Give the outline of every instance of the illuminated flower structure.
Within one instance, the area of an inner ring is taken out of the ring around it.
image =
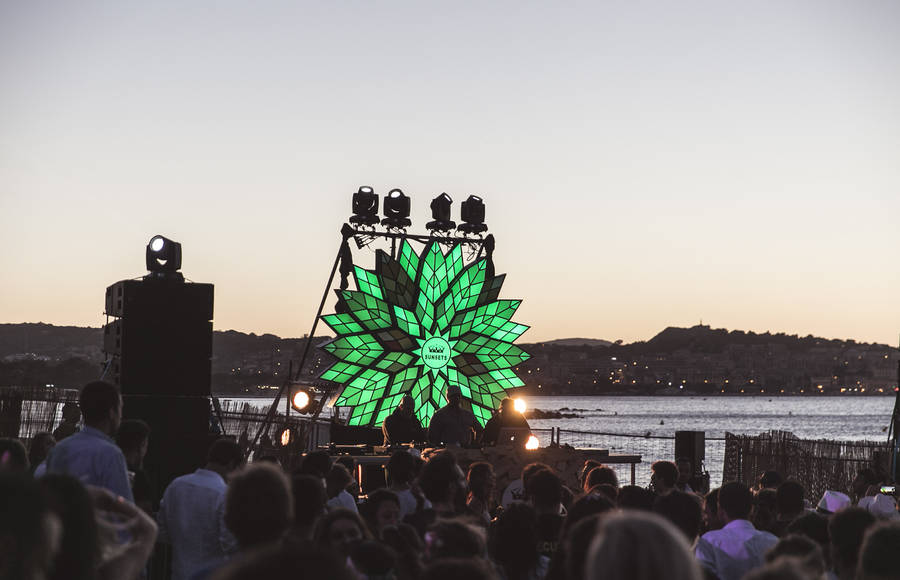
[[[427,427],[436,409],[444,405],[448,385],[457,385],[482,425],[488,420],[507,390],[524,385],[512,369],[530,356],[513,343],[529,327],[510,321],[521,300],[498,300],[505,275],[492,276],[485,258],[465,265],[461,245],[456,245],[445,255],[437,243],[427,244],[420,256],[405,239],[396,260],[380,249],[376,254],[376,269],[371,271],[353,267],[357,290],[338,290],[340,312],[321,317],[338,336],[322,347],[339,359],[319,377],[342,384],[343,390],[333,405],[350,408],[349,425],[378,426],[397,407],[403,395],[410,394],[414,398],[418,418]]]

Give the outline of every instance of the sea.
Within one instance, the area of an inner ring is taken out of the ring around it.
[[[896,396],[826,395],[796,396],[736,396],[522,396],[528,408],[544,411],[558,411],[575,417],[555,419],[531,419],[529,423],[543,445],[550,444],[550,428],[560,428],[560,442],[580,448],[604,448],[613,453],[642,455],[642,462],[635,469],[635,484],[646,485],[649,481],[649,464],[656,459],[671,459],[674,452],[673,439],[676,431],[704,431],[707,440],[705,467],[714,486],[721,483],[725,433],[754,435],[774,430],[791,432],[799,438],[812,439],[886,441]],[[271,398],[239,399],[264,408],[271,404]],[[629,466],[618,466],[617,471],[626,484],[630,476]],[[330,409],[322,414],[330,416]]]

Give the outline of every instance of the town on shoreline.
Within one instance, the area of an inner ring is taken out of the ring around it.
[[[898,384],[898,349],[887,345],[795,335],[730,331],[699,325],[689,328],[668,327],[649,340],[626,344],[593,339],[566,339],[521,345],[532,357],[516,369],[526,386],[518,392],[528,395],[704,395],[893,395]],[[22,324],[0,324],[0,386],[41,386],[49,384],[73,389],[100,375],[104,359],[102,329],[30,323]],[[286,378],[289,366],[299,360],[308,338],[282,338],[269,334],[249,334],[233,331],[216,331],[213,338],[212,389],[217,396],[272,396]],[[299,374],[301,381],[312,382],[334,361],[326,351],[316,348]],[[314,346],[325,342],[329,337],[313,337]]]

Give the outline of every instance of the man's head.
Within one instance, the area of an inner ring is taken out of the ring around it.
[[[804,497],[805,493],[802,485],[795,481],[787,481],[778,486],[776,500],[776,509],[778,514],[781,519],[789,519],[797,516],[804,510]]]
[[[527,486],[525,489],[527,497],[529,498],[536,510],[542,513],[558,513],[562,497],[562,483],[557,475],[549,470],[541,470],[529,477]]]
[[[508,397],[503,399],[500,403],[499,410],[501,414],[512,413],[515,409],[515,401],[511,398]]]
[[[415,411],[415,407],[414,400],[412,396],[407,394],[403,396],[400,403],[398,408],[403,412],[409,414],[413,414]]]
[[[669,461],[656,461],[651,466],[651,482],[654,488],[658,493],[663,494],[674,488],[678,478],[678,470],[675,464]]]
[[[210,447],[207,454],[207,468],[217,472],[224,476],[242,466],[244,462],[243,453],[238,443],[227,438],[221,438],[214,441]]]
[[[141,462],[145,456],[149,445],[150,429],[146,422],[136,419],[129,419],[121,421],[116,437],[116,442],[126,457],[131,461]]]
[[[700,533],[702,521],[702,511],[699,498],[693,495],[673,489],[671,493],[656,498],[653,511],[670,521],[684,534],[691,545]]]
[[[313,475],[325,479],[331,470],[332,464],[332,459],[326,451],[313,451],[308,453],[304,457],[299,470],[301,473]]]
[[[401,485],[409,483],[415,477],[416,465],[416,460],[407,450],[398,450],[393,453],[387,464],[387,476],[392,485]]]
[[[96,381],[87,384],[82,388],[79,397],[79,405],[85,424],[111,435],[115,434],[120,426],[122,414],[122,400],[118,389],[112,384],[101,381]]]
[[[725,483],[719,490],[718,499],[718,512],[721,518],[724,523],[739,519],[747,519],[753,506],[752,494],[747,486],[740,482],[733,481]]]
[[[688,483],[693,474],[693,467],[690,459],[686,457],[679,457],[676,461],[676,465],[678,472],[678,476],[677,483],[683,485]]]
[[[456,493],[465,488],[465,480],[460,481],[458,465],[455,458],[451,453],[445,451],[433,455],[423,466],[419,475],[419,485],[426,498],[433,503],[453,501]]]
[[[460,388],[456,385],[450,384],[447,389],[447,399],[449,405],[455,407],[459,407],[462,399],[462,394]]]
[[[329,498],[333,498],[342,492],[350,485],[353,480],[349,471],[343,464],[334,464],[325,478],[326,482],[326,493]]]
[[[291,524],[293,513],[293,502],[289,483],[283,472],[276,466],[266,463],[254,463],[231,477],[226,494],[224,522],[234,536],[242,550],[274,542],[280,539]]]
[[[840,511],[832,516],[828,524],[831,557],[835,568],[839,574],[843,572],[842,577],[849,575],[856,569],[860,549],[866,530],[876,524],[876,517],[863,508],[851,507]]]
[[[858,569],[856,578],[860,580],[886,580],[897,577],[897,572],[900,568],[900,522],[885,522],[873,526],[867,531],[860,550],[859,557]]]

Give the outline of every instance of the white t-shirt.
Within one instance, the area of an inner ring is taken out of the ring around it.
[[[505,488],[501,497],[501,504],[504,509],[506,509],[514,503],[525,501],[525,492],[523,483],[521,478],[513,481]]]
[[[418,502],[416,497],[410,489],[400,490],[400,491],[391,489],[391,491],[397,495],[400,505],[400,515],[399,519],[401,520],[408,515],[416,512]],[[423,509],[427,509],[432,507],[431,502],[423,497]]]
[[[339,494],[327,501],[327,506],[330,508],[346,508],[358,514],[358,509],[355,499],[346,490],[342,490]]]

